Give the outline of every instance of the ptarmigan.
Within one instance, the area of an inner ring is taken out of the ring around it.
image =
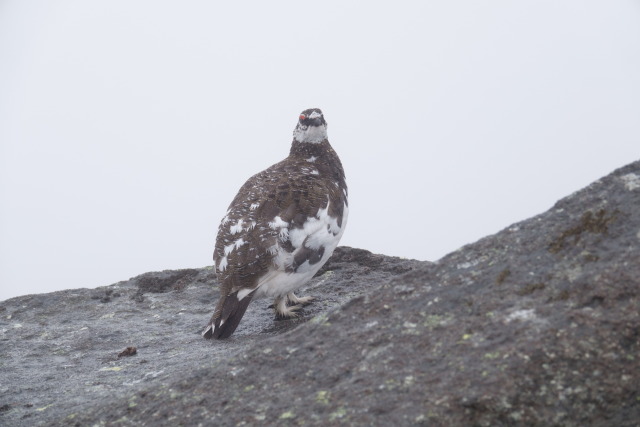
[[[276,315],[283,318],[295,317],[301,306],[309,302],[312,297],[297,297],[293,292],[310,280],[332,254],[343,234],[348,217],[347,188],[344,172],[339,158],[327,140],[327,124],[320,109],[314,108],[302,111],[294,131],[290,153],[287,158],[250,178],[240,189],[219,226],[214,254],[214,259],[221,295],[211,319],[203,332],[205,338],[227,338],[234,332],[252,299],[262,297],[274,297]]]

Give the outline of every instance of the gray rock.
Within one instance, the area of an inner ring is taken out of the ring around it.
[[[206,341],[199,336],[218,296],[213,271],[207,268],[146,274],[112,286],[14,298],[0,303],[0,425],[266,425],[555,425],[570,426],[597,425],[636,426],[640,416],[640,162],[634,162],[557,203],[551,210],[458,250],[434,264],[379,255],[352,248],[340,248],[304,292],[318,298],[297,321],[275,321],[267,300],[253,302],[235,334],[227,341]]]

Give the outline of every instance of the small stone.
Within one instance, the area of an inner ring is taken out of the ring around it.
[[[118,358],[124,357],[128,357],[133,356],[137,354],[137,348],[132,346],[130,347],[128,347],[124,350],[118,354]]]

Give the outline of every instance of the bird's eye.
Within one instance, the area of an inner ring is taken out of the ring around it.
[[[299,117],[299,118],[301,121],[306,119],[306,116],[303,114],[302,113]]]

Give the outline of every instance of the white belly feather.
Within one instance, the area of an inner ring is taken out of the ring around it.
[[[290,230],[281,230],[281,235],[287,235],[295,251],[288,252],[277,245],[274,249],[276,253],[273,269],[259,279],[254,297],[278,297],[294,291],[302,286],[310,280],[326,262],[335,250],[344,232],[348,217],[348,208],[345,202],[341,224],[339,227],[335,218],[328,215],[329,203],[325,209],[320,209],[315,217],[308,218],[303,227]],[[287,266],[292,265],[296,253],[301,249],[303,244],[309,249],[318,249],[324,246],[324,251],[320,261],[310,264],[308,260],[298,266],[295,272],[286,272]],[[242,299],[254,289],[243,289],[238,294],[238,299]]]

